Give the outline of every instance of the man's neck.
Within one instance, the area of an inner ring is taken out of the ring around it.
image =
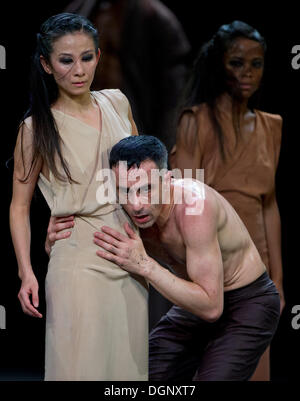
[[[162,207],[159,215],[156,221],[156,224],[159,230],[162,230],[163,228],[166,224],[169,219],[174,207],[174,188],[173,184],[170,184],[170,200],[168,203],[162,204]]]

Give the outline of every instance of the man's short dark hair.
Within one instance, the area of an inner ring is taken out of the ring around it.
[[[168,153],[164,144],[156,137],[148,135],[142,135],[138,136],[130,136],[123,139],[113,146],[110,153],[110,168],[117,165],[121,161],[127,162],[127,168],[129,169],[133,166],[139,168],[141,163],[147,160],[150,160],[156,163],[158,169],[167,169],[168,165]]]

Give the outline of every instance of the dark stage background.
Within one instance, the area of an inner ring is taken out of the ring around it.
[[[296,10],[286,2],[281,3],[281,7],[261,8],[264,3],[260,2],[244,3],[222,2],[222,8],[218,3],[193,0],[179,1],[166,0],[162,2],[171,9],[181,23],[191,45],[190,61],[202,43],[208,40],[221,24],[240,19],[252,25],[265,36],[268,46],[263,96],[261,102],[261,109],[282,115],[284,120],[282,146],[277,178],[277,195],[282,221],[282,229],[284,284],[286,304],[272,347],[272,380],[283,382],[297,380],[300,361],[299,357],[300,331],[292,328],[292,306],[300,304],[299,282],[300,278],[298,256],[299,250],[298,239],[299,213],[298,209],[299,137],[299,119],[300,71],[292,68],[292,47],[300,43],[300,28]],[[17,266],[10,237],[8,221],[8,212],[11,195],[11,186],[12,164],[6,169],[5,163],[12,155],[16,137],[18,122],[26,110],[28,99],[29,64],[35,41],[35,34],[39,29],[40,24],[51,15],[61,12],[68,1],[28,2],[6,2],[1,8],[0,45],[6,48],[6,69],[0,70],[1,105],[1,157],[0,161],[2,226],[1,233],[0,305],[4,306],[6,311],[6,328],[0,330],[0,380],[24,380],[39,379],[43,378],[45,319],[38,320],[23,314],[17,296],[21,282],[17,276]],[[38,192],[32,204],[32,263],[40,284],[40,310],[45,316],[44,283],[47,267],[47,257],[43,250],[49,211]],[[161,304],[161,312],[166,308],[165,303],[156,300],[155,307],[151,306],[150,324],[153,324],[159,314],[156,307]]]

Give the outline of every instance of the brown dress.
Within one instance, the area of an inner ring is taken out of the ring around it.
[[[269,259],[263,212],[263,206],[264,196],[272,192],[275,184],[275,176],[280,150],[282,122],[281,116],[267,113],[255,109],[255,130],[246,138],[242,138],[237,141],[232,122],[232,102],[229,95],[223,94],[217,102],[217,117],[224,134],[225,161],[222,160],[219,143],[210,116],[208,107],[205,103],[186,110],[179,125],[176,144],[170,155],[170,163],[172,168],[192,168],[204,169],[204,180],[206,184],[212,187],[228,200],[235,209],[246,226],[268,270],[269,267]]]

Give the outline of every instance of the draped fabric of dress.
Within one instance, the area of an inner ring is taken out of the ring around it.
[[[237,141],[233,126],[232,115],[232,102],[229,95],[224,94],[217,101],[216,115],[224,135],[225,162],[222,158],[218,139],[216,135],[208,106],[204,103],[188,109],[184,112],[188,122],[179,126],[176,144],[170,155],[170,163],[172,167],[186,168],[180,159],[180,147],[194,161],[193,166],[200,169],[204,169],[204,182],[216,190],[229,201],[243,221],[268,270],[269,267],[269,259],[263,212],[263,198],[274,190],[275,182],[275,175],[279,157],[281,140],[282,120],[281,116],[260,111],[255,109],[255,129],[247,138],[241,138]]]
[[[98,104],[101,117],[101,126],[98,130],[79,120],[58,110],[52,110],[62,142],[62,154],[68,165],[74,183],[58,181],[50,172],[49,180],[41,173],[38,184],[51,210],[53,216],[75,215],[75,223],[69,238],[56,241],[51,251],[45,285],[46,291],[46,335],[45,380],[148,380],[148,314],[147,309],[148,293],[147,284],[140,278],[134,277],[116,265],[97,256],[96,252],[98,248],[93,242],[93,233],[100,230],[102,225],[106,225],[124,233],[123,225],[129,219],[121,207],[108,199],[107,178],[99,172],[109,168],[109,152],[112,146],[123,138],[131,134],[131,125],[128,119],[128,99],[118,90],[103,90],[91,94]]]

